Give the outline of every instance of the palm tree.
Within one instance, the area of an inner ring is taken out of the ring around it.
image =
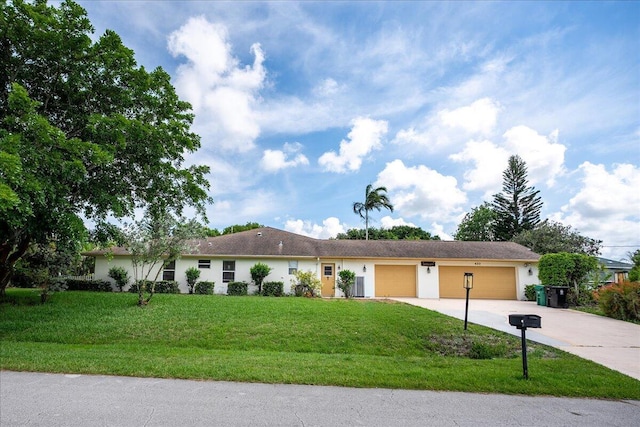
[[[394,208],[386,195],[387,189],[383,186],[373,189],[372,183],[366,186],[365,197],[365,202],[353,202],[353,211],[365,220],[366,240],[368,239],[369,211],[375,209],[379,211],[384,208],[393,212]]]

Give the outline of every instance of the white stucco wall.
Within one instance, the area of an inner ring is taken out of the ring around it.
[[[128,271],[130,280],[129,286],[134,280],[134,273],[130,259],[126,257],[116,257],[108,258],[104,256],[98,256],[96,259],[94,270],[96,280],[105,280],[112,283],[114,290],[116,289],[115,285],[115,281],[108,276],[109,270],[113,267],[122,267]],[[155,277],[155,275],[161,267],[160,265],[151,271],[150,277]],[[128,285],[124,290],[128,290]]]
[[[532,284],[540,284],[538,276],[538,269],[537,264],[517,264],[516,272],[517,290],[517,296],[519,300],[526,300],[525,293],[525,286]]]
[[[227,283],[223,283],[223,261],[235,261],[235,276],[234,281],[243,281],[250,284],[249,289],[250,294],[257,289],[251,282],[250,268],[260,261],[273,269],[265,279],[266,282],[277,281],[283,282],[284,293],[290,293],[291,287],[291,280],[294,276],[289,274],[289,262],[296,259],[250,259],[246,258],[240,259],[232,257],[224,258],[212,258],[202,256],[198,257],[184,257],[175,261],[175,278],[182,293],[188,293],[186,270],[192,267],[198,268],[198,261],[202,259],[211,259],[210,268],[200,268],[201,273],[198,281],[211,281],[215,283],[214,294],[227,294]],[[133,269],[130,260],[124,257],[114,257],[110,259],[103,257],[97,257],[95,265],[95,279],[113,281],[108,276],[108,270],[116,265],[127,269],[133,282]],[[310,271],[319,274],[316,260],[298,260],[298,270]],[[159,279],[163,278],[161,273]]]
[[[337,259],[339,258],[315,259],[298,259],[298,270],[314,272],[321,279],[321,265],[326,263],[335,264],[335,279],[337,284],[339,271],[347,269],[355,272],[357,277],[364,277],[364,298],[371,298],[375,296],[375,264],[402,265],[415,265],[417,286],[416,294],[418,298],[439,298],[439,266],[468,266],[476,268],[487,267],[514,267],[516,274],[517,299],[525,300],[525,285],[539,284],[537,263],[485,261],[481,263],[472,260],[464,261],[456,260],[436,261],[436,266],[421,266],[419,260]],[[203,256],[188,256],[176,260],[175,279],[179,284],[181,292],[187,293],[186,270],[191,267],[198,268],[199,259],[211,259],[210,268],[201,268],[200,281],[210,281],[215,282],[214,293],[219,294],[227,294],[227,284],[223,282],[223,260],[235,261],[235,281],[251,282],[250,268],[260,261],[272,268],[272,272],[266,277],[265,281],[282,281],[285,294],[291,292],[291,282],[294,276],[289,274],[289,262],[297,259],[261,258],[236,258],[232,257],[214,258]],[[96,257],[95,279],[109,280],[108,271],[112,266],[121,266],[127,269],[133,279],[133,273],[130,261],[123,257],[115,257],[111,259],[104,257]],[[344,297],[343,293],[336,287],[336,297]],[[250,285],[249,290],[250,295],[256,290],[255,286]]]

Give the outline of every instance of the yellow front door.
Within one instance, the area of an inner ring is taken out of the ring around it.
[[[323,297],[331,297],[335,296],[335,264],[326,264],[322,263],[321,266],[322,288],[321,293]]]

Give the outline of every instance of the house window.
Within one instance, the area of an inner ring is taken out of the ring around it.
[[[211,260],[198,260],[198,268],[201,269],[210,269],[211,264]]]
[[[288,264],[288,273],[289,275],[293,275],[297,273],[298,269],[298,261],[289,261]]]
[[[333,276],[333,266],[331,265],[325,265],[324,268],[324,275],[325,277],[329,277]]]
[[[174,281],[175,279],[175,260],[169,263],[164,267],[163,271],[162,280],[165,281]]]
[[[222,267],[223,275],[223,283],[227,283],[235,281],[235,261],[223,261],[223,269]]]

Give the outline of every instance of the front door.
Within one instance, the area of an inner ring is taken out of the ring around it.
[[[321,293],[323,297],[331,297],[335,296],[335,277],[334,272],[335,268],[335,264],[325,264],[321,264],[322,288]]]

